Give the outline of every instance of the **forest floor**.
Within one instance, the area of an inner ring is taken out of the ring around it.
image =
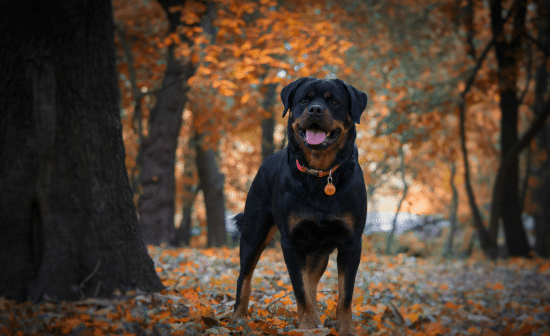
[[[122,293],[112,299],[90,298],[75,302],[16,303],[0,298],[0,335],[256,335],[338,335],[330,325],[335,316],[337,280],[336,262],[334,253],[319,286],[318,298],[321,321],[318,330],[296,330],[296,307],[292,289],[280,249],[274,248],[265,251],[254,274],[250,313],[250,317],[235,324],[229,322],[235,298],[235,285],[238,274],[238,249],[177,249],[148,247],[166,289],[160,293],[148,294],[133,291]],[[391,257],[364,254],[357,277],[353,305],[354,321],[358,335],[550,335],[550,261],[543,259],[523,259],[515,258],[491,262],[479,257],[453,261],[414,258],[403,254]]]

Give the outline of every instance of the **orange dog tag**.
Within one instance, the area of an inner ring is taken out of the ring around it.
[[[324,189],[325,194],[329,196],[331,196],[335,193],[336,189],[332,182],[331,171],[329,172],[329,176],[327,180],[327,184]]]

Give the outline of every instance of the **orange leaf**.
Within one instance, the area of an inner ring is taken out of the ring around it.
[[[170,311],[163,311],[165,312],[161,312],[155,315],[153,315],[153,320],[158,321],[165,319],[169,317],[170,317],[171,313]]]
[[[445,305],[445,307],[452,310],[456,310],[460,308],[460,306],[452,302],[447,302]]]
[[[540,273],[544,273],[548,272],[549,269],[550,271],[550,262],[546,262],[544,263],[539,267],[538,272]]]
[[[502,284],[503,283],[497,282],[498,283],[494,284],[493,289],[497,290],[501,290],[505,288]]]
[[[442,335],[446,333],[446,328],[438,322],[434,322],[426,325],[425,330],[424,330],[426,335],[434,336],[438,335]]]

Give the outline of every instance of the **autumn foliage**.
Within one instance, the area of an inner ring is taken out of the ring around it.
[[[268,249],[263,255],[252,281],[252,304],[249,311],[252,318],[233,324],[228,321],[233,307],[238,261],[236,249],[172,249],[150,248],[150,252],[166,289],[160,293],[118,292],[113,299],[90,298],[72,303],[47,302],[42,304],[20,303],[0,299],[0,332],[4,335],[68,334],[97,335],[157,335],[338,335],[330,323],[335,319],[337,280],[336,260],[332,258],[321,280],[318,296],[321,327],[309,331],[295,329],[293,322],[296,318],[295,300],[280,250]],[[542,259],[514,259],[496,264],[474,258],[458,262],[441,264],[400,254],[396,256],[377,256],[373,253],[363,255],[357,278],[353,307],[356,330],[359,335],[519,335],[547,335],[550,306],[545,300],[550,294],[550,263]]]
[[[369,192],[369,211],[405,212],[451,222],[429,240],[410,230],[391,241],[386,231],[363,236],[363,251],[353,302],[354,321],[358,335],[550,335],[550,264],[546,258],[550,256],[550,191],[549,126],[546,118],[550,110],[550,4],[547,0],[465,1],[334,1],[258,0],[167,1],[113,0],[120,105],[127,168],[136,205],[144,190],[139,181],[144,158],[140,152],[150,133],[152,117],[166,72],[169,52],[194,71],[191,77],[180,82],[188,89],[179,137],[165,140],[177,142],[174,197],[176,226],[190,210],[192,238],[188,247],[148,247],[165,289],[160,293],[117,290],[110,299],[91,297],[70,303],[44,297],[41,303],[10,301],[0,296],[0,333],[4,335],[199,335],[337,335],[334,325],[338,272],[332,259],[321,281],[319,295],[320,328],[308,331],[295,329],[296,312],[294,296],[281,251],[276,247],[265,252],[254,275],[249,319],[231,323],[239,261],[237,248],[206,249],[207,218],[196,161],[197,148],[211,151],[223,177],[223,202],[228,214],[242,212],[248,188],[261,163],[264,148],[280,149],[286,145],[286,125],[278,95],[283,86],[301,76],[342,79],[369,94],[369,103],[356,130],[359,160]],[[517,204],[524,219],[517,225],[534,251],[520,254],[525,257],[491,260],[487,257],[506,256],[506,248],[516,242],[499,234],[502,212],[490,213],[501,206],[497,175],[510,166],[501,142],[505,126],[518,133],[512,158],[518,179]],[[503,92],[514,87],[510,95],[517,104],[517,122],[503,123]],[[506,68],[494,47],[512,46],[514,64]],[[493,248],[489,254],[479,239],[485,231]],[[171,27],[166,15],[178,16],[178,24]],[[536,131],[519,148],[522,138],[536,127]],[[477,207],[479,226],[472,225]],[[273,138],[264,140],[265,131]]]
[[[467,223],[472,217],[471,203],[463,186],[467,183],[461,148],[460,105],[465,106],[465,141],[475,201],[487,222],[495,217],[488,210],[493,198],[495,169],[500,163],[501,116],[497,59],[492,47],[495,42],[490,9],[481,2],[445,3],[394,1],[373,4],[353,1],[305,3],[297,1],[213,1],[208,3],[185,1],[169,10],[181,14],[181,31],[166,35],[166,22],[157,3],[136,1],[115,3],[115,16],[120,33],[119,52],[128,169],[133,177],[140,171],[136,159],[141,137],[147,134],[148,111],[155,102],[155,96],[163,71],[164,54],[168,45],[175,45],[182,62],[190,60],[196,65],[195,75],[187,81],[190,88],[179,141],[177,172],[176,203],[179,212],[189,190],[196,190],[199,184],[193,162],[193,142],[217,150],[221,173],[225,175],[226,208],[232,212],[242,211],[246,191],[262,159],[262,122],[273,119],[273,145],[277,150],[286,144],[284,120],[280,118],[281,105],[277,98],[283,85],[301,76],[338,77],[369,93],[369,105],[358,128],[358,143],[361,163],[369,189],[371,208],[382,211],[395,211],[399,198],[403,197],[401,212],[457,218],[459,223]],[[537,92],[543,89],[534,73],[548,65],[548,53],[544,43],[544,6],[533,3],[526,15],[525,28],[529,36],[518,60],[519,133],[526,131],[539,112],[533,112],[546,96]],[[542,212],[537,186],[545,183],[544,174],[531,174],[538,169],[546,170],[547,150],[536,140],[520,156],[520,202],[525,213],[534,216]],[[504,10],[521,8],[527,3],[517,2],[502,2],[503,32],[505,39],[511,39],[514,16]],[[193,225],[204,228],[206,224],[199,193],[193,208]],[[448,207],[453,200],[453,184],[458,187],[456,217]],[[401,161],[406,172],[407,193],[403,196],[403,181],[399,181]],[[138,116],[134,112],[135,105],[142,109]]]
[[[449,249],[458,257],[475,251],[478,246],[472,225],[472,207],[464,186],[469,179],[486,227],[489,220],[497,167],[501,164],[501,99],[496,55],[491,48],[496,39],[491,27],[491,9],[482,1],[469,0],[461,2],[399,1],[374,2],[364,1],[315,2],[285,1],[182,1],[170,7],[170,12],[180,15],[178,30],[170,33],[163,9],[156,1],[114,1],[125,143],[127,151],[127,164],[137,201],[140,193],[138,178],[140,166],[138,155],[140,143],[148,134],[148,125],[166,67],[167,46],[173,46],[180,62],[190,62],[197,68],[189,81],[188,103],[182,114],[182,126],[178,141],[175,197],[177,218],[183,216],[183,207],[191,205],[193,227],[198,231],[190,243],[195,247],[205,246],[206,215],[195,162],[196,144],[214,150],[224,181],[225,206],[232,213],[242,211],[248,188],[262,160],[263,121],[273,120],[273,148],[281,148],[287,143],[278,94],[284,85],[302,75],[342,79],[369,93],[369,105],[358,127],[357,143],[369,193],[369,211],[398,211],[457,220],[457,227],[443,233],[461,238]],[[407,334],[447,334],[454,331],[446,319],[458,318],[457,312],[464,313],[473,324],[463,323],[458,329],[467,334],[489,334],[498,328],[493,324],[503,316],[493,314],[475,297],[456,299],[460,294],[453,284],[438,284],[430,302],[437,306],[437,313],[431,310],[429,302],[413,299],[420,291],[413,280],[385,283],[370,282],[357,297],[357,308],[362,330],[382,334],[400,329]],[[290,287],[275,273],[262,274],[268,283],[258,289],[264,295],[258,303],[268,307],[255,309],[256,319],[238,327],[226,325],[224,310],[230,310],[233,271],[221,271],[209,285],[219,289],[217,294],[205,294],[209,289],[192,275],[196,260],[181,261],[182,256],[169,255],[173,252],[163,252],[178,261],[175,266],[183,277],[177,280],[161,265],[158,270],[164,275],[165,286],[181,295],[190,309],[185,319],[169,322],[184,323],[192,328],[229,328],[226,332],[285,332],[285,318],[292,319]],[[548,99],[548,89],[538,94],[535,72],[550,65],[543,32],[545,15],[543,2],[503,1],[503,19],[507,9],[530,5],[524,26],[529,35],[518,58],[519,108],[520,117],[517,126],[520,133],[528,129],[539,112],[533,107]],[[519,157],[522,210],[526,215],[535,216],[542,211],[537,187],[546,183],[544,175],[534,173],[547,171],[548,149],[533,139]],[[418,239],[409,232],[396,240],[397,250],[423,256],[440,254],[444,239],[439,239],[436,244]],[[392,274],[395,269],[404,274],[408,259],[401,254],[397,260],[392,257],[363,261]],[[505,278],[498,278],[481,286],[496,300],[508,289]],[[505,329],[511,334],[531,331],[538,325],[537,318],[514,320],[515,328]],[[210,253],[235,265],[234,255],[227,250],[186,251],[206,260]],[[376,234],[364,239],[373,244],[370,252],[387,253]],[[505,40],[513,37],[513,25],[507,20],[501,27]],[[330,320],[333,301],[323,298],[324,320]],[[379,299],[402,291],[399,305],[390,300],[382,306]],[[521,309],[521,304],[508,303],[507,309]],[[546,266],[538,264],[539,273],[546,274]],[[518,259],[506,267],[520,267]],[[450,293],[450,300],[442,298],[439,293]],[[463,115],[465,136],[460,135]],[[539,307],[540,313],[545,314],[547,307]],[[465,161],[471,171],[467,177]],[[464,149],[469,156],[464,162]]]

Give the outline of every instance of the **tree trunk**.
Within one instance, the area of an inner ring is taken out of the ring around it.
[[[171,44],[168,48],[168,58],[166,71],[155,107],[151,112],[149,123],[150,129],[148,138],[143,141],[140,150],[140,159],[142,166],[140,177],[143,190],[138,202],[139,214],[139,220],[144,240],[148,244],[158,245],[162,243],[170,243],[175,237],[174,217],[175,211],[174,205],[175,191],[175,156],[184,107],[187,101],[187,94],[188,90],[187,81],[194,73],[195,67],[190,60],[184,63],[175,56],[175,46]],[[177,11],[170,11],[170,5],[183,5],[186,1],[177,1],[159,0],[167,15],[169,22],[169,34],[177,31],[181,13]],[[182,36],[182,40],[186,37]]]
[[[533,188],[532,199],[537,208],[533,215],[535,222],[535,234],[536,240],[534,249],[537,254],[542,257],[550,258],[550,161],[548,159],[538,165],[538,169],[532,174],[537,178],[539,182],[537,186]],[[544,100],[548,87],[549,74],[547,66],[550,55],[546,54],[544,60],[536,70],[535,105],[534,109],[535,115],[543,115],[545,104]],[[540,2],[537,7],[539,15],[537,20],[538,28],[538,41],[543,49],[550,50],[550,0],[545,0]],[[547,156],[550,154],[550,125],[546,125],[538,135],[536,139],[536,143],[539,150],[545,151]]]
[[[176,230],[174,240],[170,243],[175,246],[182,246],[180,245],[189,246],[190,244],[190,232],[192,220],[192,214],[193,206],[199,189],[196,182],[198,179],[195,165],[190,164],[196,160],[193,155],[184,155],[185,168],[183,175],[184,183],[183,181],[182,200],[182,218],[179,226]]]
[[[141,239],[124,160],[125,156],[119,112],[119,96],[116,77],[112,9],[110,1],[99,0],[87,2],[55,1],[17,5],[0,11],[3,56],[0,61],[0,203],[0,295],[9,299],[38,301],[44,299],[69,300],[89,296],[111,296],[116,289],[125,290],[135,288],[150,291],[159,290],[163,287],[155,271],[154,266]]]
[[[465,122],[466,116],[465,97],[466,91],[464,91],[462,95],[462,99],[459,105],[459,128],[461,147],[464,169],[464,182],[469,205],[472,213],[473,221],[481,247],[485,254],[492,259],[496,259],[497,248],[495,240],[491,238],[489,233],[484,226],[480,211],[477,205],[471,184],[470,169],[466,144],[466,131]]]
[[[501,118],[501,164],[504,164],[504,159],[513,146],[518,142],[518,116],[519,102],[517,96],[517,81],[519,77],[519,66],[522,50],[522,45],[525,34],[526,1],[522,0],[518,5],[513,15],[513,29],[511,41],[507,41],[504,30],[500,30],[503,24],[501,1],[491,1],[491,21],[493,33],[496,37],[495,44],[495,49],[498,67]],[[528,256],[530,249],[521,218],[521,206],[519,196],[519,161],[516,155],[506,167],[507,173],[502,181],[503,185],[502,192],[502,204],[495,204],[494,198],[492,207],[501,207],[500,216],[502,220],[506,239],[507,248],[509,256]],[[496,240],[496,235],[499,226],[492,226],[491,231],[492,240]]]
[[[276,92],[277,84],[266,84],[265,87],[265,98],[262,105],[263,109],[270,113],[270,117],[261,121],[262,135],[262,162],[268,157],[275,152],[274,138],[274,133],[276,121],[275,120],[275,112],[273,111],[273,107],[276,101]]]
[[[180,226],[176,229],[175,234],[175,238],[170,244],[177,247],[184,246],[190,246],[190,232],[192,220],[192,210],[193,202],[188,203],[186,202],[182,208],[182,220],[181,218]],[[194,202],[195,197],[193,197]]]
[[[452,191],[452,201],[450,209],[450,213],[449,217],[450,227],[449,235],[445,246],[443,256],[449,256],[453,254],[453,248],[454,236],[456,232],[457,226],[457,221],[458,199],[458,191],[454,181],[456,173],[456,163],[453,161],[451,164],[451,169],[450,184]]]
[[[492,30],[493,36],[491,40],[485,47],[477,60],[473,69],[473,73],[466,82],[465,89],[460,93],[461,99],[458,105],[459,109],[459,130],[464,169],[464,180],[469,204],[472,212],[474,228],[476,228],[479,240],[484,253],[492,259],[496,259],[497,249],[496,242],[485,228],[481,214],[476,202],[471,183],[470,171],[468,158],[468,154],[466,146],[466,128],[465,124],[466,120],[466,96],[474,84],[476,76],[489,51],[496,43],[497,38],[502,30],[504,25],[516,10],[521,0],[515,0],[506,16],[503,20],[500,16],[500,13],[494,17]],[[493,206],[491,211],[495,210],[495,197],[493,197]],[[498,190],[494,187],[494,191]]]
[[[207,221],[207,247],[217,247],[226,245],[227,241],[227,236],[225,222],[224,182],[224,175],[219,172],[219,168],[216,160],[215,153],[212,149],[205,150],[202,146],[202,141],[198,140],[196,143],[196,161],[198,173],[200,181],[200,188],[203,190]]]
[[[404,184],[403,190],[403,194],[400,200],[399,200],[397,208],[392,221],[391,231],[389,233],[386,239],[386,243],[385,254],[390,255],[392,254],[392,247],[393,241],[395,234],[398,216],[401,210],[402,205],[407,196],[408,190],[408,185],[405,178],[405,169],[403,145],[399,149],[399,154],[401,161],[401,166],[400,168],[402,180],[403,186]]]
[[[133,126],[135,133],[137,133],[138,137],[137,141],[140,146],[143,142],[143,124],[142,101],[146,94],[142,93],[141,92],[138,87],[134,61],[130,43],[128,41],[125,29],[119,25],[115,25],[115,30],[118,36],[128,68],[130,86],[133,98],[135,103],[133,115]],[[131,187],[134,195],[138,194],[140,179],[140,168],[141,166],[140,157],[137,157],[135,166],[132,169],[129,176],[131,183]]]

